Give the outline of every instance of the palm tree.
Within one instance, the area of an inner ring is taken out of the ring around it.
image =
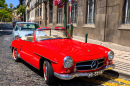
[[[9,5],[12,10],[13,5],[11,2]]]

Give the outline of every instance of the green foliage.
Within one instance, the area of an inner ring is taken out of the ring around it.
[[[16,6],[17,10],[20,6],[20,4]]]
[[[6,7],[8,6],[6,2],[5,4],[5,0],[0,0],[0,21],[11,21],[12,19],[13,14],[12,16],[12,10],[9,8]]]
[[[3,8],[7,7],[8,6],[7,3],[5,5],[5,0],[0,0],[0,7]]]
[[[20,5],[20,6],[17,11],[17,15],[22,14],[22,16],[25,12],[25,6]]]

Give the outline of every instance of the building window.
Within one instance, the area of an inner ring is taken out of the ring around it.
[[[87,8],[86,15],[87,13],[86,19],[87,17],[86,22],[88,24],[94,24],[95,22],[95,0],[87,0]]]
[[[77,21],[77,1],[73,1],[71,11],[71,23],[76,23]],[[70,6],[69,9],[68,16],[69,14],[68,18],[69,16],[68,20],[69,18],[68,23],[70,23]]]
[[[38,9],[37,7],[38,13],[37,17],[39,17],[39,7]]]
[[[57,23],[62,23],[62,8],[57,8]]]
[[[49,11],[50,9],[49,19],[49,23],[53,23],[53,2],[54,1],[50,2]]]
[[[35,8],[35,17],[37,17],[37,10]]]
[[[124,6],[124,10],[123,21],[124,24],[130,24],[130,0],[125,0]]]
[[[42,14],[42,8],[40,8],[40,17]]]
[[[43,23],[40,21],[38,21],[39,25],[41,25]]]

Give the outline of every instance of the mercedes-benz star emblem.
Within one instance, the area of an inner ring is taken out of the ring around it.
[[[93,61],[91,65],[92,70],[93,69],[96,69],[98,66],[98,61]]]

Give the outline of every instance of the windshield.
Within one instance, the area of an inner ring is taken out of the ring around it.
[[[35,33],[36,37],[35,35],[37,41],[45,40],[56,39],[63,39],[70,38],[66,35],[66,31],[64,30],[43,30],[41,31],[36,31]]]
[[[20,24],[21,23],[17,24],[16,29],[17,30],[35,30],[40,27],[38,26],[40,25],[33,23],[35,24],[31,23],[22,23]]]

